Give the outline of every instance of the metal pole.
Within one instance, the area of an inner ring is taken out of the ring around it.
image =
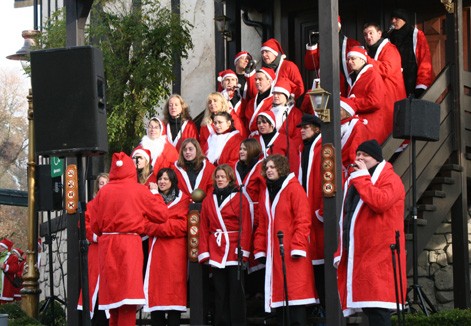
[[[26,274],[23,277],[23,289],[21,290],[22,298],[22,308],[28,316],[37,319],[38,317],[39,295],[41,291],[38,284],[39,274],[37,263],[38,223],[35,207],[35,169],[36,165],[34,135],[33,105],[32,98],[32,89],[29,89],[29,95],[27,96],[28,104],[28,140],[29,138],[28,151],[27,176],[28,182],[28,244],[26,252],[26,263],[28,267]]]

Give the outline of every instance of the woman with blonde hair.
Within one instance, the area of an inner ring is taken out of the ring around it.
[[[180,94],[172,94],[168,99],[164,107],[164,116],[166,124],[166,129],[167,139],[179,152],[183,140],[190,138],[198,139],[198,133],[197,128],[189,113],[189,107]]]
[[[213,92],[208,95],[207,100],[207,106],[201,123],[200,130],[200,143],[202,148],[206,148],[204,147],[207,146],[207,141],[210,135],[214,134],[215,132],[213,121],[213,114],[220,112],[229,112],[234,122],[233,127],[239,131],[244,139],[247,135],[247,131],[242,121],[236,113],[231,111],[227,101],[221,93],[217,92]]]

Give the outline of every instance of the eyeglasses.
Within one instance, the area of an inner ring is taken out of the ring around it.
[[[146,128],[149,130],[153,130],[160,129],[160,126],[150,126]]]

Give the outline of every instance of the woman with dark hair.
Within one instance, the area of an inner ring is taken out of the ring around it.
[[[252,223],[255,231],[255,225],[258,225],[258,220],[255,218],[259,216],[257,212],[259,194],[264,184],[264,179],[261,175],[261,164],[262,160],[260,158],[262,154],[260,144],[254,139],[246,139],[240,144],[239,151],[239,159],[235,165],[235,173],[238,184],[242,186],[242,189],[248,200],[250,205]]]
[[[167,140],[179,151],[183,140],[190,138],[194,138],[198,139],[198,131],[189,113],[189,107],[180,94],[172,94],[168,99],[164,107],[164,116],[166,123]]]
[[[276,154],[268,157],[262,162],[262,174],[266,181],[266,189],[260,193],[259,216],[259,225],[255,233],[254,246],[254,252],[255,258],[266,263],[265,282],[265,311],[269,312],[275,308],[279,325],[284,324],[283,316],[285,303],[284,287],[281,255],[278,249],[279,245],[277,234],[281,231],[284,236],[283,241],[285,253],[286,273],[289,303],[290,318],[292,325],[307,325],[306,305],[317,303],[318,299],[315,293],[313,272],[310,259],[309,241],[311,221],[311,216],[308,199],[302,187],[294,174],[289,172],[289,164],[286,157]]]
[[[163,199],[168,208],[168,220],[161,224],[148,224],[147,234],[152,237],[144,284],[144,289],[146,300],[144,311],[151,312],[152,325],[164,325],[175,326],[180,325],[181,312],[186,312],[187,296],[187,219],[189,204],[189,197],[179,190],[177,176],[171,168],[162,168],[157,174],[158,193]]]
[[[213,115],[213,121],[215,133],[209,136],[206,147],[202,147],[209,161],[215,165],[228,164],[233,167],[238,159],[238,148],[243,139],[238,130],[233,127],[234,122],[231,116],[228,112],[218,112]]]
[[[212,175],[215,168],[213,164],[208,161],[204,155],[200,146],[197,140],[193,138],[187,138],[182,143],[179,154],[179,159],[173,164],[172,168],[176,173],[181,191],[190,197],[195,189],[202,189],[206,194],[210,192],[212,188]]]
[[[202,264],[208,262],[212,269],[215,297],[215,325],[246,325],[246,306],[244,288],[244,273],[241,260],[245,261],[249,258],[251,238],[251,222],[247,198],[241,195],[237,186],[233,169],[227,163],[216,167],[213,175],[214,183],[214,190],[203,200],[201,213],[199,253],[198,260]],[[240,260],[237,253],[241,254]]]

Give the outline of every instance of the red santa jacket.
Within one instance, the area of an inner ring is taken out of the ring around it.
[[[2,260],[0,258],[0,263],[3,262],[5,265],[3,270],[0,270],[0,280],[1,284],[0,291],[0,301],[13,301],[15,293],[16,293],[16,289],[13,284],[13,280],[19,269],[18,257],[10,252],[6,252],[8,253],[4,254],[5,258]]]
[[[262,160],[259,160],[252,168],[247,174],[243,180],[242,179],[240,174],[237,170],[237,165],[242,164],[240,161],[236,162],[234,171],[235,171],[236,178],[239,186],[242,186],[242,190],[247,199],[249,203],[250,210],[252,223],[252,227],[254,231],[258,225],[258,210],[259,198],[260,192],[264,185],[265,181],[261,174],[261,166]]]
[[[199,134],[196,125],[193,121],[189,120],[185,120],[182,125],[179,132],[175,138],[176,139],[173,139],[170,126],[167,122],[166,129],[166,133],[168,142],[175,147],[178,153],[179,151],[182,143],[185,139],[189,138],[193,138],[197,140],[199,139]]]
[[[391,99],[393,103],[399,100],[401,100],[407,97],[404,82],[402,71],[400,54],[395,45],[392,44],[388,39],[384,39],[379,45],[375,54],[374,58],[369,58],[368,63],[373,65],[380,74],[384,82],[387,92],[387,96]]]
[[[382,79],[380,75],[372,65],[367,64],[360,72],[349,90],[348,97],[352,99],[357,108],[357,114],[367,121],[366,127],[368,132],[368,139],[376,139],[380,145],[387,139],[392,131],[393,123],[393,102],[385,96],[387,93]]]
[[[310,235],[310,247],[312,263],[314,265],[324,264],[324,223],[322,205],[323,205],[322,188],[321,163],[322,136],[318,135],[310,147],[309,157],[307,170],[303,172],[301,163],[299,165],[299,170],[298,179],[301,184],[305,172],[306,174],[306,192],[310,207],[312,221]],[[304,149],[304,144],[300,146],[299,161],[301,162],[301,156]]]
[[[351,117],[341,120],[341,142],[342,164],[343,169],[345,178],[347,176],[347,172],[350,164],[353,164],[356,158],[356,152],[359,145],[368,139],[367,131],[363,119],[357,117]]]
[[[219,206],[216,196],[211,193],[203,200],[201,212],[199,251],[198,259],[200,263],[208,261],[210,265],[219,268],[224,268],[227,266],[234,266],[238,264],[237,248],[239,232],[239,228],[242,227],[240,242],[243,256],[245,261],[249,257],[252,231],[249,204],[245,196],[241,196],[240,192],[232,192]],[[242,199],[242,214],[239,208]],[[242,225],[238,221],[242,220]]]
[[[146,233],[152,237],[151,244],[144,283],[144,291],[146,299],[146,304],[143,311],[169,310],[186,311],[187,295],[187,220],[190,198],[181,191],[178,196],[172,202],[168,204],[168,220],[161,224],[150,223]]]
[[[212,123],[201,127],[200,129],[199,142],[204,153],[208,147],[207,141],[210,136],[216,133],[214,129],[214,125]],[[234,128],[239,131],[242,137],[246,137],[248,134],[246,125],[241,117],[240,117],[232,110],[230,113],[234,123]]]
[[[275,114],[276,123],[276,127],[279,133],[283,135],[288,135],[289,139],[289,149],[291,152],[291,146],[294,150],[296,154],[299,148],[302,143],[301,133],[299,128],[295,127],[300,123],[302,119],[303,114],[301,110],[294,106],[289,106],[287,109],[287,114],[280,109],[280,107],[272,107],[271,111]],[[299,162],[295,162],[297,167]],[[297,173],[297,171],[292,171]]]
[[[93,199],[87,203],[87,209],[85,213],[85,219],[86,237],[89,242],[88,253],[88,272],[89,294],[90,313],[90,317],[93,318],[94,312],[98,297],[99,283],[99,267],[98,244],[98,236],[92,231],[91,226],[91,213],[93,210],[94,201]],[[83,304],[82,291],[81,289],[79,296],[77,310],[83,310]]]
[[[92,231],[99,236],[98,249],[100,271],[99,269],[100,281],[99,304],[100,310],[117,308],[123,305],[138,305],[145,304],[143,288],[142,289],[143,279],[142,273],[143,259],[141,235],[145,234],[149,221],[160,223],[167,221],[167,207],[160,196],[155,196],[143,185],[136,183],[136,172],[132,159],[120,153],[114,153],[110,174],[110,182],[97,193],[90,213],[92,217],[91,224]]]
[[[416,88],[427,89],[432,84],[434,79],[434,75],[432,63],[432,59],[430,49],[426,38],[424,32],[416,28],[414,30],[413,37],[414,51],[417,61],[418,69],[417,73]]]
[[[340,45],[340,72],[339,76],[340,86],[341,95],[346,97],[348,93],[348,88],[350,82],[348,76],[351,72],[347,64],[347,53],[355,46],[362,46],[359,42],[351,38],[347,38],[346,36],[341,36]],[[306,51],[304,60],[305,68],[311,71],[317,70],[318,72],[320,67],[319,60],[319,48],[317,44],[310,46],[306,45]],[[312,107],[310,103],[305,104]],[[310,112],[302,110],[307,113]]]
[[[206,159],[203,162],[203,166],[197,176],[194,187],[192,187],[189,179],[186,170],[179,166],[176,160],[172,168],[176,173],[178,180],[178,184],[181,191],[186,195],[191,197],[192,192],[196,189],[201,189],[207,194],[212,190],[213,184],[212,176],[215,166]]]
[[[207,147],[202,150],[205,151],[208,160],[216,166],[222,164],[228,164],[233,168],[239,157],[239,151],[240,143],[244,140],[237,129],[223,134],[213,134],[208,138]]]
[[[247,127],[249,131],[249,134],[253,132],[257,131],[257,118],[260,113],[268,111],[271,109],[273,101],[273,95],[271,94],[265,98],[257,105],[257,99],[259,95],[257,93],[256,97],[251,99],[248,103],[246,107],[245,115],[247,123]]]
[[[285,298],[283,292],[283,277],[281,259],[277,234],[281,230],[284,235],[283,243],[285,250],[285,259],[287,275],[289,305],[304,305],[318,302],[317,295],[315,291],[313,271],[310,257],[309,240],[311,221],[311,214],[306,194],[293,173],[290,173],[283,183],[280,190],[271,204],[267,188],[260,193],[260,211],[259,226],[255,232],[254,245],[254,254],[256,258],[266,257],[265,290],[265,311],[270,312],[272,308],[283,307]]]
[[[304,83],[301,74],[297,65],[291,61],[286,59],[286,57],[283,53],[281,56],[280,62],[275,72],[276,74],[276,78],[274,81],[273,85],[275,85],[277,80],[285,78],[292,82],[291,86],[293,86],[291,90],[294,95],[295,99],[299,98],[304,92]]]
[[[400,231],[400,246],[405,249],[404,226],[404,203],[405,193],[403,184],[399,176],[395,173],[391,164],[385,161],[381,161],[371,176],[366,170],[355,171],[345,183],[343,205],[339,221],[340,230],[339,239],[339,247],[334,258],[334,264],[338,266],[338,288],[342,307],[345,317],[366,307],[396,309],[396,299],[394,287],[394,278],[390,245],[395,243],[395,232]],[[344,235],[344,206],[348,191],[351,186],[355,187],[359,194],[360,200],[355,208],[349,224],[348,232]],[[405,267],[405,251],[401,249],[401,264]],[[406,280],[406,270],[402,269],[402,279]],[[344,247],[344,239],[348,239],[348,247]],[[406,281],[402,292],[406,293]]]

